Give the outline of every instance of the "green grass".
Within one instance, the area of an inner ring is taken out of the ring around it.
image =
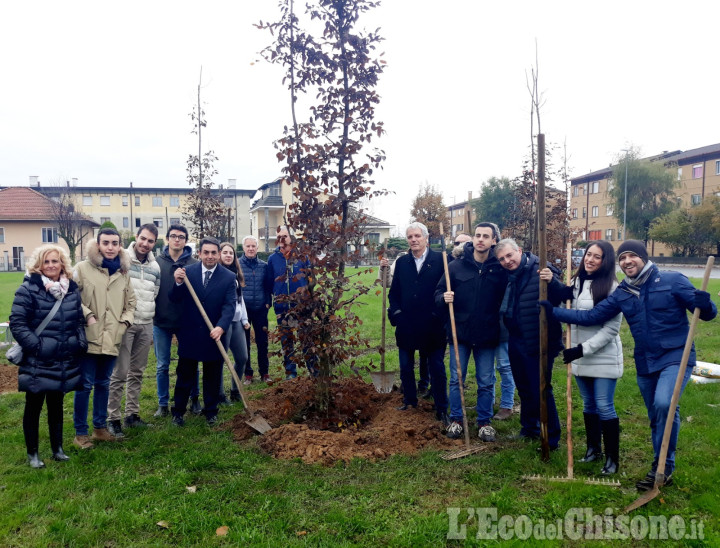
[[[186,429],[172,429],[166,420],[158,420],[154,428],[130,430],[127,440],[80,453],[72,447],[72,395],[65,397],[65,446],[72,459],[67,463],[50,462],[44,414],[41,418],[41,451],[48,468],[36,471],[26,466],[22,430],[23,394],[0,395],[0,546],[233,546],[241,544],[264,546],[397,546],[488,545],[488,541],[476,540],[477,521],[468,518],[468,508],[496,508],[498,516],[527,516],[535,523],[561,520],[570,508],[591,508],[597,515],[610,508],[616,514],[636,498],[633,482],[645,474],[652,457],[645,409],[635,381],[631,339],[625,325],[622,334],[626,357],[624,377],[618,383],[616,403],[621,420],[621,489],[572,483],[525,482],[523,474],[562,476],[566,474],[564,446],[544,465],[532,445],[506,439],[519,429],[518,417],[497,424],[498,440],[492,451],[447,463],[431,450],[415,456],[398,456],[376,463],[359,460],[330,467],[275,460],[258,451],[255,440],[236,445],[225,431],[208,429],[202,419],[190,417]],[[689,385],[682,399],[683,424],[680,435],[675,486],[663,490],[662,495],[632,516],[681,516],[689,526],[691,519],[703,520],[705,541],[641,540],[634,545],[719,545],[720,429],[718,418],[720,398],[720,385]],[[697,340],[699,360],[720,362],[720,324],[715,321],[699,325]],[[580,397],[573,385],[573,418],[577,477],[596,474],[598,465],[577,463],[585,447]],[[380,343],[381,296],[367,296],[359,309],[374,346]],[[147,420],[156,407],[154,358],[151,353],[141,399],[142,414]],[[20,275],[0,275],[0,319],[6,318]],[[448,540],[449,522],[447,508],[461,508],[459,523],[467,525],[467,541]],[[565,413],[565,367],[558,362],[553,378],[563,429]],[[548,542],[531,538],[525,541],[514,539],[512,545],[542,546]],[[379,353],[369,351],[358,362],[379,364]],[[397,352],[388,351],[388,369],[397,370]],[[238,408],[221,408],[221,420],[229,419]],[[227,537],[216,537],[215,530],[222,525],[230,527]],[[711,282],[709,290],[714,297],[720,289],[720,280]],[[280,358],[272,358],[271,369],[277,374]],[[395,343],[388,325],[388,343]],[[168,521],[167,529],[155,524]]]

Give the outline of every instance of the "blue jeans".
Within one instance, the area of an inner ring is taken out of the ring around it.
[[[247,360],[246,331],[240,321],[231,322],[225,342],[225,350],[229,348],[233,355],[234,363],[234,369],[239,378],[242,378]],[[225,400],[223,377],[224,366],[220,375],[220,402]],[[231,383],[231,394],[240,395],[233,377]]]
[[[446,389],[447,379],[444,362],[444,356],[445,348],[443,347],[438,349],[427,352],[428,366],[429,375],[432,380],[431,386],[433,398],[435,403],[436,413],[446,413],[448,404],[448,398]],[[400,374],[403,391],[403,404],[416,406],[418,402],[417,397],[417,388],[414,369],[415,361],[415,350],[407,350],[400,348],[398,350],[399,356]]]
[[[637,382],[648,412],[648,416],[650,420],[651,434],[654,452],[654,460],[652,468],[655,472],[657,467],[663,435],[675,382],[679,371],[679,364],[668,366],[660,371],[646,375],[637,375]],[[680,424],[679,404],[675,412],[665,467],[665,476],[669,475],[673,472],[675,465],[675,454]],[[681,394],[684,390],[692,372],[692,366],[688,366],[682,383]]]
[[[161,328],[154,325],[153,330],[154,351],[156,358],[156,375],[158,400],[160,408],[169,406],[169,370],[172,338],[174,333],[173,330]],[[195,398],[199,396],[199,371],[198,371],[195,384],[191,391],[191,397]]]
[[[507,409],[513,409],[514,403],[514,393],[516,388],[512,373],[508,351],[508,341],[500,343],[495,350],[495,370],[500,375],[501,393],[500,408]],[[493,379],[493,403],[495,399],[495,379]]]
[[[74,396],[74,409],[73,418],[76,435],[89,435],[88,419],[90,391],[94,389],[93,396],[93,429],[107,428],[107,411],[110,379],[117,357],[108,355],[86,354],[80,358],[81,381],[80,386]]]
[[[494,368],[495,348],[474,348],[470,345],[459,343],[458,348],[462,378],[466,377],[471,352],[475,363],[476,379],[478,385],[476,410],[477,414],[477,424],[482,425],[489,424],[493,415],[494,391]],[[449,387],[450,397],[450,420],[462,422],[463,413],[461,402],[460,385],[458,378],[454,347],[451,343],[449,347],[450,355],[450,383]]]
[[[579,391],[582,397],[584,407],[583,412],[586,414],[598,415],[601,421],[618,418],[614,404],[614,395],[617,379],[575,376]]]

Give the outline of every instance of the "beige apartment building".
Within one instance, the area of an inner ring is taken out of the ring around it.
[[[570,228],[577,235],[575,240],[607,240],[617,249],[624,239],[621,221],[614,216],[613,204],[608,191],[613,188],[613,166],[571,179],[570,214]],[[675,196],[680,207],[688,208],[701,204],[705,196],[720,195],[720,143],[686,151],[665,152],[645,159],[656,162],[661,162],[677,177],[678,185]],[[653,256],[669,256],[671,252],[669,248],[663,244],[650,241],[648,247]],[[633,234],[628,234],[627,238],[632,238]]]

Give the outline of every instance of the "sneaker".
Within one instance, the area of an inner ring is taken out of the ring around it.
[[[495,420],[506,420],[510,419],[513,414],[513,410],[509,408],[500,408],[493,418]]]
[[[170,415],[170,411],[169,406],[159,406],[157,411],[152,415],[156,418],[159,418],[166,417]]]
[[[178,427],[182,427],[186,424],[183,418],[184,417],[173,415],[171,422],[172,425]]]
[[[446,437],[453,439],[460,439],[463,435],[463,427],[460,423],[456,421],[452,421],[448,427],[446,433]]]
[[[107,430],[110,435],[117,439],[124,438],[124,433],[122,429],[121,420],[111,420],[108,422],[108,426]],[[95,437],[95,432],[99,429],[95,429],[95,431],[93,434],[93,439],[101,439]]]
[[[127,416],[124,420],[124,427],[148,427],[152,426],[152,425],[143,421],[137,413],[132,414]]]
[[[246,386],[249,385],[251,385],[253,382],[253,377],[248,375],[246,375],[244,380],[242,384]]]
[[[73,440],[73,444],[80,449],[84,450],[93,448],[94,446],[90,439],[88,435],[76,435]]]
[[[298,376],[297,375],[296,373],[289,373],[285,375],[285,380],[289,380],[294,379]]]
[[[486,442],[495,442],[496,437],[496,433],[494,428],[488,424],[488,425],[479,426],[479,431],[478,435],[480,440]]]
[[[215,416],[209,417],[206,420],[208,426],[213,427],[211,426],[216,426],[218,422],[218,418],[216,414]]]
[[[191,399],[191,401],[190,412],[195,415],[199,415],[203,412],[201,411],[203,410],[198,397],[196,397]]]
[[[92,434],[91,439],[97,441],[116,441],[121,438],[119,438],[109,432],[108,428],[95,428]],[[120,421],[117,421],[119,426]]]
[[[647,473],[646,477],[636,483],[636,487],[638,491],[647,491],[653,489],[655,484],[655,473],[651,471]],[[672,474],[666,476],[664,483],[659,486],[669,486],[673,484]]]
[[[262,382],[263,382],[267,384],[272,384],[273,382],[272,378],[267,374],[262,376]]]

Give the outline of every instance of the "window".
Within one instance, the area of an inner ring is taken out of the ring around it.
[[[163,227],[163,219],[161,218],[155,218],[154,217],[153,222],[156,226],[156,227],[161,228]]]
[[[606,215],[608,216],[612,216],[614,212],[614,206],[612,205],[607,205],[606,208]]]
[[[128,196],[122,196],[122,206],[128,206],[129,204]]]
[[[139,196],[135,196],[134,200],[135,206],[140,206],[140,198]]]
[[[234,198],[226,198],[228,197],[224,198],[224,204],[226,208],[232,208],[234,204],[233,199]]]
[[[591,183],[591,194],[594,194],[599,193],[599,182],[595,182]]]
[[[0,243],[5,243],[4,227],[0,227]]]
[[[692,167],[692,177],[693,179],[697,179],[702,178],[703,174],[703,164],[697,164]]]
[[[127,217],[123,217],[122,224],[123,228],[129,228],[129,218]]]
[[[609,179],[607,182],[607,192],[611,192],[614,188],[614,181],[613,179]]]
[[[268,196],[280,196],[280,185],[274,185],[268,188]]]
[[[720,160],[719,160],[715,162],[715,173],[716,175],[720,175]]]
[[[679,167],[677,169],[677,179],[678,181],[682,180],[682,169],[683,168]]]
[[[701,204],[701,195],[699,194],[693,194],[691,197],[691,205],[695,206]]]
[[[376,246],[379,245],[380,241],[380,234],[378,233],[368,233],[367,236],[366,234],[367,238],[368,245],[372,246]]]
[[[93,204],[93,200],[92,196],[83,196],[83,200],[82,205],[85,206],[92,206]]]
[[[155,196],[157,197],[152,197],[152,206],[155,207],[162,207],[162,197]]]
[[[42,243],[58,243],[57,229],[55,228],[42,228]]]
[[[578,217],[578,212],[577,208],[573,208],[571,211],[571,215],[572,219],[577,219]]]
[[[110,222],[110,217],[100,217],[100,222],[101,224]]]
[[[592,217],[598,217],[599,215],[599,206],[592,206]]]
[[[100,199],[100,205],[103,206],[110,206],[110,196],[101,196]]]
[[[600,230],[592,230],[590,231],[589,232],[589,240],[600,240],[602,236],[602,231]]]
[[[573,187],[573,196],[577,197],[579,194],[579,185],[577,185]]]
[[[584,207],[582,209],[582,217],[583,219],[587,217],[587,209],[588,208]]]
[[[138,228],[140,227],[142,223],[141,222],[141,218],[135,218],[135,227]]]
[[[614,238],[613,237],[614,230],[612,229],[606,229],[606,235],[605,239],[608,241],[613,241]]]
[[[181,218],[170,218],[170,224],[173,225],[177,225],[181,224],[180,219]]]
[[[179,207],[180,205],[180,201],[179,197],[170,197],[169,201],[169,205],[172,207]]]

